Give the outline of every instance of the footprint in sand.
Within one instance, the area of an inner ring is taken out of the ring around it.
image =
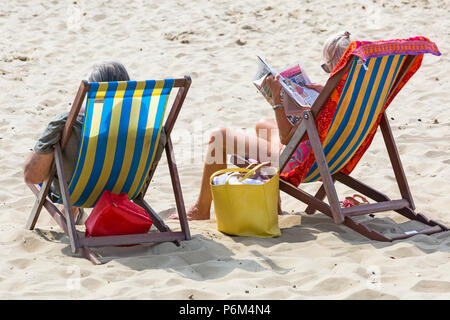
[[[102,281],[94,278],[86,278],[88,279],[83,279],[81,282],[82,287],[92,290],[94,290],[101,287],[104,283],[106,281]]]
[[[427,157],[434,158],[440,157],[444,154],[443,153],[442,151],[429,151],[425,153],[426,158]]]
[[[320,292],[320,295],[335,295],[350,289],[355,284],[354,280],[348,278],[338,277],[333,278],[329,278],[322,281],[315,285],[311,291],[311,294]]]
[[[381,300],[383,299],[388,300],[399,300],[399,298],[391,295],[380,292],[380,291],[368,289],[363,289],[365,290],[356,291],[344,299],[349,300],[376,300],[374,299]]]
[[[104,14],[97,14],[95,15],[91,18],[95,21],[99,21],[104,20],[107,16]]]
[[[33,260],[29,259],[21,258],[17,258],[19,259],[13,259],[8,261],[7,263],[14,266],[16,268],[20,269],[24,269],[26,268],[33,263]]]
[[[419,292],[434,293],[450,293],[450,283],[449,281],[427,280],[421,280],[412,287],[411,290]]]
[[[403,258],[409,258],[422,255],[424,254],[418,249],[414,247],[402,247],[404,248],[399,248],[391,250],[387,250],[385,253],[386,256],[393,257],[398,258],[396,259]]]

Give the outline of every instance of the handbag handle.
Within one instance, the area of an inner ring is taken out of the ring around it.
[[[229,183],[229,179],[234,175],[236,175],[240,173],[240,171],[235,171],[237,172],[234,172],[228,175],[228,176],[225,181],[225,185],[228,185]]]
[[[210,185],[212,182],[213,178],[221,174],[232,172],[248,172],[249,169],[241,168],[232,168],[230,169],[225,169],[219,170],[214,173],[210,176]]]
[[[270,164],[270,161],[268,161],[263,163],[259,164],[252,169],[244,168],[239,168],[225,169],[219,170],[214,173],[210,176],[210,185],[212,182],[213,178],[221,174],[230,172],[235,173],[246,173],[244,177],[238,180],[241,182],[247,178],[251,175],[255,173],[255,171],[259,169],[259,168],[268,164]],[[230,174],[227,178],[225,183],[228,184],[228,180],[231,176]]]
[[[259,163],[261,164],[255,166],[254,168],[249,170],[246,175],[237,181],[241,182],[248,178],[251,175],[255,174],[256,170],[257,170],[262,167],[268,164],[270,164],[270,161],[266,161],[268,162]]]

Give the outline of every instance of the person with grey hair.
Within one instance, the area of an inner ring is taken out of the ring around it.
[[[24,179],[26,183],[33,184],[41,184],[48,177],[54,157],[54,145],[60,141],[62,132],[68,117],[69,112],[64,112],[53,119],[47,126],[36,143],[33,152],[25,164],[24,169]],[[126,69],[119,61],[113,60],[106,60],[100,63],[94,64],[87,79],[90,82],[130,81],[130,78]],[[76,163],[84,118],[84,107],[82,107],[73,126],[72,132],[67,144],[62,154],[65,173],[67,178],[70,178]],[[52,201],[56,203],[62,203],[58,180],[55,178],[52,183],[50,190],[49,196]],[[78,208],[74,208],[74,219],[79,223],[82,215]],[[64,214],[63,206],[60,206],[60,210]]]
[[[346,31],[347,32],[336,34],[338,35],[333,35],[327,39],[324,45],[323,50],[323,55],[325,63],[321,66],[326,73],[331,73],[350,44],[351,42],[350,37],[350,33]]]
[[[324,71],[328,73],[332,73],[342,56],[344,54],[351,42],[350,33],[346,31],[344,32],[335,34],[329,37],[325,42],[323,48],[323,59],[326,61],[321,66]],[[257,124],[257,131],[261,129],[274,129],[279,131],[280,142],[283,144],[287,144],[299,123],[300,117],[293,115],[286,116],[283,108],[277,108],[275,112],[276,116],[276,121],[269,119],[264,119]],[[287,97],[282,97],[281,85],[280,84],[277,77],[269,76],[267,80],[270,89],[274,98],[274,105],[280,105],[284,103],[291,103]],[[312,83],[305,86],[320,93],[324,86],[316,83]]]
[[[188,210],[187,214],[189,220],[201,220],[210,218],[210,209],[212,200],[209,179],[213,172],[226,168],[225,158],[227,154],[237,154],[244,157],[249,157],[248,150],[267,150],[267,155],[271,157],[271,150],[281,151],[284,145],[288,143],[300,122],[300,117],[292,115],[287,116],[281,107],[283,103],[292,103],[287,96],[282,99],[281,94],[281,86],[277,78],[270,76],[267,79],[274,101],[273,107],[276,120],[272,119],[263,119],[256,124],[256,136],[250,135],[245,135],[237,131],[226,128],[219,128],[211,132],[210,141],[208,145],[207,157],[204,166],[201,183],[200,192],[194,205]],[[323,55],[325,62],[322,66],[323,70],[330,74],[333,70],[350,43],[350,34],[346,32],[334,35],[326,41],[323,50]],[[310,151],[310,146],[306,145],[301,149],[305,152],[301,155],[294,151],[293,160],[300,161],[305,158]],[[319,92],[323,90],[323,86],[319,84],[311,84],[306,86]],[[278,210],[281,214],[281,205]],[[235,147],[238,145],[242,146],[242,148]],[[228,147],[230,143],[234,147]],[[215,158],[221,160],[216,162]],[[214,152],[214,158],[211,156]],[[215,154],[219,151],[219,155]]]
[[[100,63],[94,64],[89,75],[88,80],[90,82],[100,82],[123,81],[129,81],[130,79],[127,71],[123,64],[116,60],[106,60]]]

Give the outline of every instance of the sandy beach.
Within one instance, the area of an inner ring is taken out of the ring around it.
[[[173,132],[174,147],[186,206],[192,206],[198,194],[208,133],[216,127],[229,127],[253,134],[255,123],[262,118],[274,118],[273,111],[251,82],[256,70],[256,54],[262,55],[277,69],[299,61],[304,65],[313,82],[326,83],[327,75],[321,70],[323,41],[334,33],[347,30],[357,40],[376,40],[426,36],[438,46],[442,56],[425,55],[422,66],[389,107],[388,115],[418,212],[450,227],[450,77],[450,33],[449,6],[446,0],[304,1],[234,1],[230,0],[108,1],[67,0],[63,1],[14,0],[3,3],[0,11],[0,178],[0,299],[450,299],[450,231],[429,236],[421,235],[390,243],[371,241],[322,214],[306,215],[304,203],[282,194],[281,237],[270,239],[232,237],[217,231],[214,212],[210,221],[190,221],[192,240],[183,242],[179,248],[172,243],[98,249],[105,264],[96,267],[79,255],[71,255],[68,239],[46,212],[42,213],[34,232],[24,228],[35,198],[23,181],[23,166],[40,134],[50,119],[69,108],[81,80],[85,78],[92,64],[108,58],[118,59],[125,65],[133,80],[157,79],[190,75],[193,83]],[[380,131],[371,146],[354,171],[354,176],[393,198],[400,196]],[[178,222],[166,218],[176,211],[166,158],[162,157],[146,199],[174,231],[179,229]],[[406,221],[392,212],[377,215],[375,223],[384,231],[392,227],[392,223]],[[341,197],[353,195],[354,191],[337,184]],[[319,183],[301,185],[306,192],[315,193]]]

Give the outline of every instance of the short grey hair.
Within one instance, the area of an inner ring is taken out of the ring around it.
[[[323,57],[326,63],[330,69],[331,72],[335,67],[351,42],[350,33],[346,31],[347,32],[335,34],[328,38],[325,43],[323,49]]]
[[[122,81],[129,81],[130,78],[126,69],[123,64],[116,60],[110,59],[104,61],[100,63],[97,63],[92,66],[90,74],[88,78],[88,82],[99,82]]]

